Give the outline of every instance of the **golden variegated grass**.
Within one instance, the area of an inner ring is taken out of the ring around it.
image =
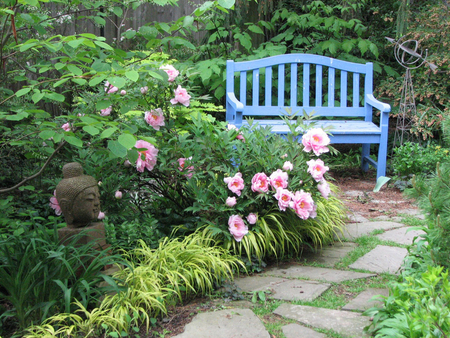
[[[114,276],[123,281],[126,290],[112,295],[106,295],[97,308],[89,311],[85,309],[81,303],[75,302],[79,309],[73,314],[59,314],[51,317],[41,325],[29,328],[25,338],[50,337],[86,337],[97,335],[101,332],[115,332],[119,334],[130,331],[131,326],[144,322],[149,328],[150,318],[167,311],[167,304],[190,294],[204,295],[212,291],[216,282],[220,284],[223,279],[233,279],[233,273],[245,265],[237,257],[230,254],[226,249],[213,246],[210,240],[203,239],[197,234],[192,234],[182,240],[174,239],[164,239],[157,249],[151,249],[142,240],[139,247],[129,252],[122,253],[130,265],[119,270]]]

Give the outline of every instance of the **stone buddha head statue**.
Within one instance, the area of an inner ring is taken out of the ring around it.
[[[97,220],[100,210],[99,190],[98,189],[97,181],[93,176],[84,175],[82,166],[77,161],[64,165],[63,170],[63,178],[58,184],[56,188],[56,197],[66,221],[68,228],[76,228],[88,226],[92,222]]]

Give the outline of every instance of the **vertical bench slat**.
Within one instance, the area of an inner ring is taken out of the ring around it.
[[[308,107],[310,106],[309,95],[310,97],[310,64],[303,64],[303,106]]]
[[[322,106],[322,65],[316,65],[316,91],[315,106],[320,107]]]
[[[247,89],[246,90],[247,78],[247,74],[245,71],[241,71],[243,72],[240,72],[240,101],[243,103],[244,107],[247,103],[247,97],[246,93]]]
[[[340,106],[343,107],[347,107],[347,80],[348,74],[347,76],[347,71],[341,71],[341,81],[340,100]]]
[[[360,77],[359,73],[353,73],[353,107],[359,107],[359,94],[360,96],[359,87]]]
[[[335,96],[334,92],[335,88],[335,68],[333,68],[329,67],[328,76],[328,107],[334,107],[334,102]]]
[[[253,75],[252,83],[253,81],[252,100],[252,105],[255,106],[259,106],[259,69],[255,69],[254,71],[253,69]]]
[[[265,70],[265,106],[271,106],[272,104],[272,67],[266,67]]]
[[[281,106],[279,107],[285,106],[285,101],[284,103],[285,98],[285,94],[284,96],[285,90],[285,66],[284,64],[280,64],[278,67],[278,106]]]
[[[298,74],[297,70],[298,70],[297,64],[296,63],[292,63],[291,66],[291,82],[290,87],[291,91],[290,96],[290,106],[293,107],[297,106],[297,85],[298,81],[297,80]]]

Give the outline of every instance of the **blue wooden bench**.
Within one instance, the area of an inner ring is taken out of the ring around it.
[[[261,59],[241,62],[227,61],[226,96],[226,120],[239,128],[247,123],[245,117],[251,117],[260,127],[271,126],[274,133],[285,134],[289,132],[289,128],[280,117],[288,112],[302,114],[303,111],[320,117],[315,127],[329,128],[331,143],[352,144],[362,144],[362,169],[367,172],[369,164],[377,168],[377,178],[385,175],[386,167],[388,128],[390,105],[379,101],[373,97],[373,63],[362,64],[349,62],[312,54],[286,54]],[[377,162],[370,157],[370,144],[379,144]],[[379,124],[372,123],[374,108],[380,111]]]

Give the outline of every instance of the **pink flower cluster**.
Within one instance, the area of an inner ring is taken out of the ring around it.
[[[174,90],[175,97],[169,101],[174,105],[178,103],[179,103],[187,107],[189,106],[191,97],[187,92],[187,90],[178,85],[177,89]]]
[[[138,158],[136,162],[136,169],[142,173],[146,169],[149,171],[153,170],[153,169],[156,164],[157,157],[158,151],[153,145],[146,141],[138,140],[135,145],[138,150]]]
[[[167,74],[169,78],[168,79],[169,82],[173,82],[178,75],[179,75],[179,71],[175,69],[172,65],[164,65],[159,68],[163,70],[167,73]]]
[[[156,130],[159,130],[161,126],[165,126],[163,112],[161,108],[157,108],[157,109],[145,112],[145,121],[150,125]]]
[[[179,167],[179,171],[186,171],[189,173],[185,174],[185,177],[189,179],[192,178],[194,169],[194,166],[187,166],[189,167],[185,168],[186,161],[188,161],[192,160],[192,156],[188,158],[180,158],[178,159]]]
[[[118,87],[116,87],[112,85],[107,81],[105,83],[105,91],[107,94],[111,94],[116,92],[118,91]]]
[[[234,177],[228,177],[224,178],[224,182],[228,185],[229,190],[230,190],[238,196],[241,196],[241,192],[244,188],[244,180],[242,179],[242,175],[240,172],[236,173]]]
[[[302,143],[304,146],[304,151],[309,153],[312,149],[316,156],[329,151],[328,147],[326,147],[330,144],[330,140],[328,136],[322,129],[318,128],[310,129],[310,130],[302,136]]]

